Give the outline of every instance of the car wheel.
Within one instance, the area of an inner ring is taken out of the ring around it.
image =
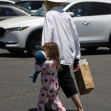
[[[33,34],[28,41],[27,46],[27,52],[29,56],[35,56],[35,53],[39,50],[41,49],[41,34],[39,33],[35,34]]]
[[[11,53],[17,55],[22,55],[24,52],[24,50],[16,49],[6,49]]]
[[[96,51],[98,47],[86,47],[85,49],[89,51]]]

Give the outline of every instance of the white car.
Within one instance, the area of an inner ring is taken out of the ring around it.
[[[81,48],[82,47],[83,47],[89,50],[95,50],[99,47],[103,46],[108,47],[111,49],[111,1],[109,0],[68,0],[68,2],[63,4],[63,7],[64,11],[68,12],[73,18],[75,22],[80,39]],[[29,55],[34,55],[37,50],[41,48],[41,36],[43,27],[44,19],[44,12],[43,8],[41,8],[31,16],[19,17],[14,18],[2,21],[1,23],[0,21],[0,47],[6,49],[12,53],[21,53],[25,50],[27,51]]]

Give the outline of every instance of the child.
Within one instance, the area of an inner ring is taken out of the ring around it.
[[[58,47],[56,43],[50,42],[48,43],[46,43],[42,48],[43,52],[44,51],[46,55],[49,59],[45,61],[42,65],[40,65],[36,63],[35,66],[35,71],[37,72],[41,72],[39,71],[43,72],[41,74],[41,80],[42,84],[38,100],[38,111],[44,111],[45,109],[45,102],[47,98],[50,98],[51,99],[53,104],[56,108],[59,111],[66,111],[66,110],[62,104],[58,97],[58,89],[59,85],[58,82],[58,78],[57,74],[59,69],[60,69],[60,65],[59,56],[60,58]]]

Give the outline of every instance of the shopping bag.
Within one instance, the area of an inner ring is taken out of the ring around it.
[[[74,71],[75,77],[77,84],[80,94],[80,95],[84,95],[90,93],[95,87],[93,79],[91,74],[90,69],[88,64],[83,64],[79,66],[79,70],[75,72]]]

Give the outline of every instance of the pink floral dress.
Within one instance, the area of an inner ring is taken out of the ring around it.
[[[45,64],[38,65],[36,62],[35,67],[35,71],[37,72],[42,71],[41,74],[41,80],[42,84],[38,100],[38,111],[45,111],[45,102],[47,98],[51,98],[53,104],[56,108],[58,111],[66,111],[66,110],[61,102],[58,97],[58,90],[59,86],[58,81],[57,71],[56,67],[55,62],[54,60],[47,60],[47,61],[43,63]]]

